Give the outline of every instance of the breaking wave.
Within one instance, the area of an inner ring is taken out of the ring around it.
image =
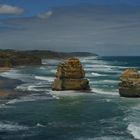
[[[7,121],[3,121],[1,122],[0,123],[0,131],[15,131],[28,130],[29,128],[29,127],[21,125],[20,125],[17,123]]]
[[[108,91],[102,89],[96,88],[92,88],[92,92],[99,94],[112,95],[116,95],[114,96],[118,95],[117,96],[119,95],[117,90],[112,91],[108,90]]]
[[[54,77],[41,76],[35,76],[35,79],[48,81],[51,82],[54,80]]]
[[[129,129],[127,130],[131,132],[130,133],[135,137],[133,138],[140,139],[140,125],[137,124],[137,125],[133,123],[131,123],[129,124],[127,129]]]

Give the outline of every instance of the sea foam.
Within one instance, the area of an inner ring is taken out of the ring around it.
[[[3,122],[5,121],[1,122],[0,123],[0,131],[15,131],[28,130],[29,128],[29,127],[21,125],[20,125],[17,123],[7,121]]]
[[[106,91],[102,89],[97,88],[93,88],[92,91],[93,92],[99,94],[112,95],[116,95],[114,96],[119,95],[117,90],[111,91]]]
[[[97,76],[106,76],[106,74],[102,74],[94,72],[91,73],[91,74],[96,77]]]
[[[139,126],[135,124],[131,123],[127,126],[129,127],[127,128],[134,137],[134,138],[139,139],[140,139],[140,124]]]
[[[41,76],[35,76],[35,79],[48,81],[51,82],[54,80],[54,77]]]
[[[17,99],[13,99],[7,102],[6,105],[8,105],[11,104],[9,105],[23,102],[33,102],[39,100],[50,100],[54,99],[54,98],[46,94],[29,94],[31,95],[21,97]]]
[[[93,137],[89,138],[84,138],[86,137],[80,138],[75,139],[77,140],[124,140],[126,138],[122,137],[117,136],[119,137],[113,136],[103,136],[101,137],[97,137],[91,138]],[[126,140],[130,140],[132,139],[128,139]]]

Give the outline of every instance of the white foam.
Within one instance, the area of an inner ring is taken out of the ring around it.
[[[105,74],[101,74],[94,72],[90,73],[94,76],[107,76]]]
[[[2,104],[1,103],[0,108],[9,108],[5,105],[7,104]]]
[[[59,99],[59,97],[63,97],[67,96],[68,97],[72,97],[84,95],[88,95],[92,93],[85,92],[73,91],[75,90],[71,91],[72,90],[68,91],[50,91],[50,93],[48,93],[54,97]]]
[[[80,57],[80,61],[84,61],[95,60],[99,57],[95,56],[90,56],[88,57]]]
[[[109,69],[113,68],[117,68],[117,66],[108,65],[102,64],[87,64],[86,67],[99,68],[105,68]]]
[[[35,76],[35,79],[47,81],[52,82],[54,79],[54,77],[41,76]]]
[[[30,75],[24,74],[19,73],[19,71],[14,69],[13,70],[6,72],[0,74],[0,76],[6,77],[7,78],[16,79],[26,82],[26,79],[29,79]]]
[[[44,95],[38,94],[33,94],[26,96],[18,98],[20,99],[15,99],[11,100],[5,104],[9,104],[7,105],[12,104],[24,102],[31,102],[39,100],[50,100],[54,98],[50,97],[46,96],[48,95],[42,94]]]
[[[109,65],[109,63],[102,60],[94,59],[85,59],[84,61],[80,61],[86,64],[84,65],[88,64],[95,65],[95,64],[100,65]]]
[[[4,77],[11,78],[15,78],[19,75],[17,70],[14,70],[13,68],[13,70],[6,72],[1,73],[0,75]]]
[[[106,102],[111,102],[113,100],[109,99],[106,99]]]
[[[5,104],[13,104],[23,102],[35,101],[35,99],[31,98],[23,97],[19,99],[15,99],[11,100]]]
[[[90,71],[92,72],[93,70],[93,68],[85,68],[85,71],[91,72]]]
[[[113,73],[121,73],[121,71],[119,70],[108,68],[94,68],[93,71],[98,72]]]
[[[113,136],[103,136],[101,137],[97,137],[91,138],[93,137],[89,138],[84,138],[86,137],[75,139],[78,140],[125,140],[125,138],[123,137],[117,136],[119,137]]]
[[[40,123],[37,123],[36,126],[39,127],[46,127]]]
[[[42,62],[43,65],[50,65],[48,64],[53,65],[58,65],[58,62],[59,64],[61,60],[57,59],[59,60],[53,59],[43,59]]]
[[[111,87],[112,83],[114,86],[114,84],[118,84],[120,82],[117,80],[97,80],[95,81],[90,81],[91,84],[103,84],[107,86],[105,87]]]
[[[58,72],[56,71],[58,70],[52,70],[49,72],[54,73]]]
[[[128,128],[127,128],[134,137],[134,138],[139,139],[140,139],[140,124],[139,126],[135,124],[132,123],[128,125]]]
[[[27,88],[29,84],[23,84],[18,86],[17,85],[16,90],[27,91]]]
[[[14,104],[20,100],[18,99],[14,99],[9,101],[5,104]]]
[[[93,66],[96,68],[102,68],[115,69],[125,69],[129,67],[121,66],[108,65],[102,64],[104,65],[97,65],[97,64]]]
[[[28,84],[23,84],[16,87],[17,90],[26,91],[41,91],[43,90],[39,89],[36,88],[40,86],[34,85],[31,83],[26,83]]]
[[[120,70],[116,70],[107,68],[85,68],[85,71],[90,72],[95,72],[99,73],[97,72],[108,73],[115,73],[120,74],[122,72]]]
[[[36,91],[34,92],[42,91],[42,88],[41,90],[39,89],[38,91],[37,86],[31,85],[27,87],[27,90],[30,91]]]
[[[120,82],[117,80],[102,80],[102,82],[107,83],[111,83],[109,84],[113,83],[117,83],[116,84]]]
[[[117,90],[111,91],[106,91],[102,89],[94,88],[93,87],[92,92],[99,94],[112,95],[116,95],[114,96],[118,95],[117,96],[119,95]]]
[[[45,86],[42,82],[42,85],[30,85],[25,89],[28,91],[40,92],[44,92],[48,91],[48,88],[46,84]]]
[[[40,68],[41,70],[45,70],[46,68],[42,66]]]
[[[51,82],[43,80],[39,81],[36,80],[36,81],[30,83],[22,84],[16,87],[16,90],[23,91],[30,91],[39,92],[48,91],[48,88],[52,87],[51,86]]]
[[[0,131],[15,131],[28,130],[29,128],[29,127],[21,125],[17,124],[19,123],[15,123],[7,121],[5,122],[0,122]]]

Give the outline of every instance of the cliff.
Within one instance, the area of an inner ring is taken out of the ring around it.
[[[11,67],[23,65],[37,65],[41,64],[41,58],[33,54],[26,54],[22,52],[18,52],[13,50],[1,50],[0,53],[0,67]]]
[[[39,57],[44,58],[68,58],[73,57],[88,56],[97,56],[97,54],[86,52],[68,52],[70,53],[66,52],[58,52],[46,50],[33,50],[29,51],[22,51],[23,53],[28,54],[33,54]]]
[[[41,64],[41,60],[45,58],[48,59],[46,58],[52,59],[50,58],[54,59],[73,57],[78,56],[76,57],[81,56],[96,56],[96,54],[89,53],[85,52],[74,52],[70,53],[56,52],[44,50],[39,50],[23,51],[7,50],[0,50],[0,67],[11,67],[23,65],[39,65]]]

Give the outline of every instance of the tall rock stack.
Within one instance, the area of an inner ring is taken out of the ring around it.
[[[89,85],[89,81],[86,79],[85,78],[85,72],[78,58],[71,58],[69,59],[63,63],[62,63],[58,66],[56,74],[56,78],[53,83],[52,90],[58,90],[56,91],[67,90],[86,90],[90,89]]]
[[[130,69],[126,69],[123,73],[120,79],[121,81],[119,84],[119,90],[120,96],[127,97],[140,97],[140,75],[136,69],[132,69],[132,68]]]

